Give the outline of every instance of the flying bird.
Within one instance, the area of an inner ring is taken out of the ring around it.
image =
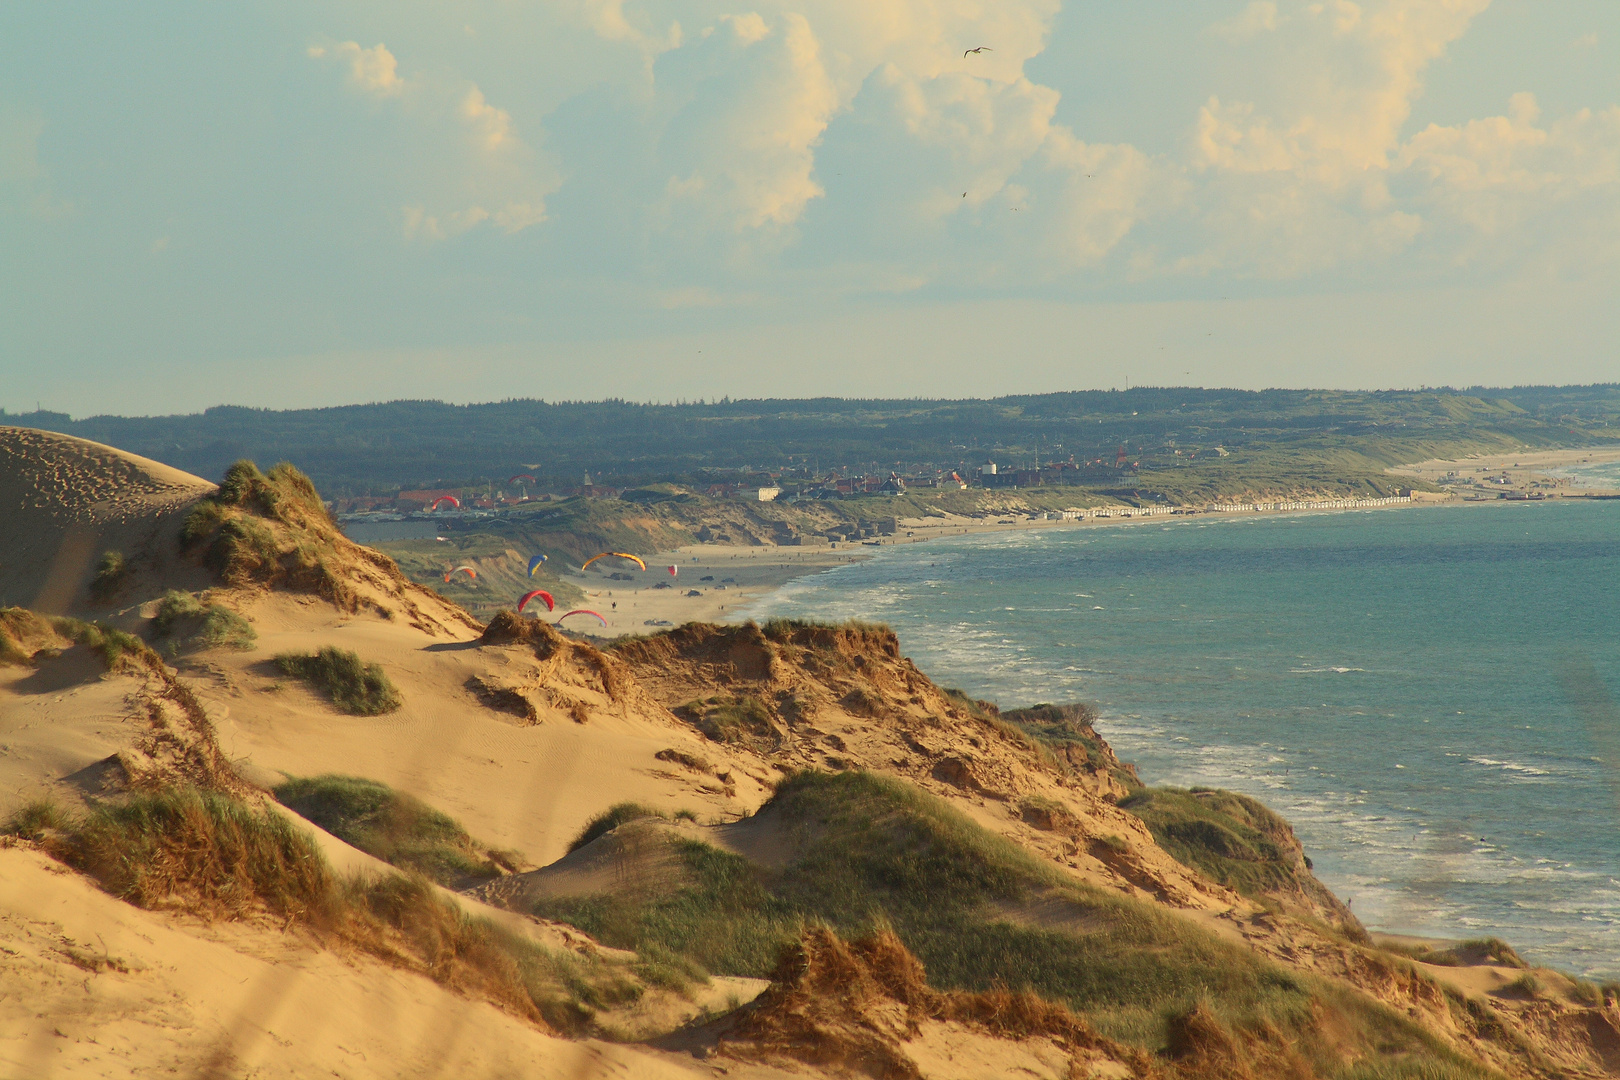
[[[981,46],[980,47],[972,48],[964,51],[963,58],[970,54],[980,54],[986,51],[994,51],[991,47]]]

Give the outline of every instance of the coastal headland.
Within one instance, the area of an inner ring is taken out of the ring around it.
[[[0,587],[53,605],[0,610],[0,900],[0,1064],[9,1075],[253,1072],[267,1076],[460,1073],[517,1075],[786,1076],[1099,1076],[1160,1080],[1215,1076],[1535,1078],[1620,1075],[1620,992],[1527,964],[1502,942],[1379,943],[1319,881],[1292,826],[1257,800],[1230,792],[1155,787],[1112,752],[1081,703],[1005,710],[935,684],[885,627],[784,622],[728,626],[692,621],[608,643],[501,611],[482,621],[337,531],[316,487],[294,467],[235,464],[216,486],[80,440],[0,429],[0,450],[61,483],[43,507],[26,481],[3,488],[18,538],[62,520],[79,524],[72,562],[0,551]],[[728,599],[751,561],[717,546],[678,567]],[[781,548],[760,579],[810,566]],[[110,517],[93,513],[115,491],[128,493]]]

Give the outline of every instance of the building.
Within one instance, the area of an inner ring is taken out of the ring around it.
[[[761,487],[757,489],[757,501],[764,502],[774,501],[780,493],[780,487],[770,486],[768,487]]]

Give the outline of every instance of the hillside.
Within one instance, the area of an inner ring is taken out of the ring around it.
[[[113,591],[72,593],[73,618],[6,608],[0,622],[0,880],[3,891],[0,1059],[8,1076],[203,1070],[277,1075],[689,1075],[1054,1076],[1532,1077],[1620,1075],[1620,1005],[1614,993],[1518,966],[1507,948],[1409,955],[1379,948],[1313,877],[1288,825],[1253,801],[1144,787],[1073,706],[1003,712],[932,683],[883,626],[688,626],[606,647],[506,611],[484,624],[337,532],[312,484],[294,469],[241,464],[217,487],[186,485],[120,523],[146,540],[140,569]],[[94,511],[93,495],[127,475],[127,457],[80,467],[86,496],[15,510],[17,534]],[[56,439],[19,452],[37,477],[85,460],[82,443]],[[4,587],[25,589],[37,571],[0,551]]]
[[[1104,467],[1072,477],[1098,492],[1121,485],[1112,463],[1120,446],[1168,493],[1231,494],[1256,484],[1293,489],[1378,476],[1387,465],[1526,446],[1563,446],[1610,442],[1620,433],[1620,385],[1369,392],[1151,387],[968,400],[731,400],[674,404],[517,400],[461,406],[431,401],[404,401],[284,412],[223,406],[186,416],[73,418],[48,411],[0,419],[118,445],[205,476],[219,476],[236,458],[294,461],[331,496],[393,493],[404,487],[503,487],[514,474],[534,474],[542,492],[579,486],[587,471],[597,483],[626,488],[664,480],[698,485],[773,473],[786,478],[903,472],[918,464],[975,471],[986,459],[1025,469],[1032,462],[1104,460]]]

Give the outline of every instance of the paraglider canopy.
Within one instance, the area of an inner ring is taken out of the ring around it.
[[[460,509],[462,504],[457,496],[445,495],[437,498],[432,502],[429,508],[430,511],[436,511],[442,503],[448,502],[458,509]]]
[[[666,568],[671,577],[674,577],[678,575],[678,567],[675,565],[671,565]]]
[[[508,483],[514,483],[521,480],[531,483],[536,483],[536,479],[532,474],[522,473],[510,477]]]
[[[528,576],[533,577],[537,569],[542,565],[548,561],[544,554],[540,554],[531,557],[528,562],[527,572]]]
[[[476,580],[477,576],[476,570],[472,567],[468,565],[461,565],[447,572],[444,577],[445,582],[449,582],[455,573],[464,571],[472,578]]]
[[[568,612],[558,618],[558,623],[571,616],[576,615],[587,615],[596,618],[603,627],[607,626],[607,620],[596,611],[585,609],[576,609]]]
[[[543,590],[534,590],[523,596],[517,605],[517,611],[521,613],[529,601],[538,598],[544,602],[548,611],[553,611],[555,606],[553,597],[550,593]]]
[[[637,556],[628,553],[620,552],[603,552],[586,561],[581,568],[582,572],[597,560],[610,556],[628,559],[634,562],[644,571],[646,570],[646,565],[644,561]]]

